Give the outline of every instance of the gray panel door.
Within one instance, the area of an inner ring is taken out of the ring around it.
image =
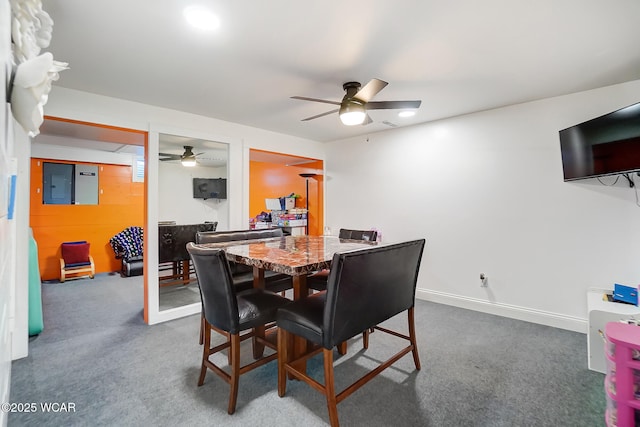
[[[75,204],[80,205],[98,205],[98,166],[77,164],[75,167]]]

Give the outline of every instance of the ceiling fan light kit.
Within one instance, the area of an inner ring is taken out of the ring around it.
[[[192,167],[196,166],[196,161],[195,157],[191,157],[189,158],[185,158],[181,159],[181,162],[182,166],[188,167]]]
[[[345,125],[350,126],[362,124],[365,120],[366,116],[366,112],[363,104],[354,99],[349,102],[343,103],[340,108],[339,115],[341,122]]]

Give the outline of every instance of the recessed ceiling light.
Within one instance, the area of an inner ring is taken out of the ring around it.
[[[398,114],[399,117],[411,117],[415,115],[415,111],[411,110],[406,110],[404,111],[400,111]]]
[[[220,25],[220,20],[215,14],[205,7],[197,5],[193,5],[185,8],[183,13],[188,23],[199,29],[206,30],[216,30]]]

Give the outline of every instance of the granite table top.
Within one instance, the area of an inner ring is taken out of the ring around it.
[[[305,275],[318,270],[329,268],[334,254],[340,252],[344,252],[372,247],[378,245],[378,242],[343,239],[333,236],[308,236],[287,236],[263,239],[203,244],[198,246],[220,248],[224,249],[228,260],[248,265],[293,276]]]

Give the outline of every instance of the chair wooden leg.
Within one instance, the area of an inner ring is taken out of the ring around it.
[[[64,259],[60,258],[60,271],[61,269],[60,277],[60,281],[62,284],[65,280],[66,279],[65,274],[65,264]]]
[[[326,398],[331,427],[339,427],[337,408],[337,402],[335,392],[333,361],[333,349],[323,349],[324,361],[324,371],[325,385],[324,390]]]
[[[228,408],[228,414],[234,414],[237,400],[240,369],[240,338],[239,334],[234,334],[230,336],[231,341],[231,345],[230,349],[232,362],[231,364],[230,385],[230,392]]]
[[[278,356],[277,360],[278,366],[278,394],[281,398],[285,395],[286,391],[286,384],[287,378],[285,367],[285,363],[289,363],[289,335],[287,331],[282,329],[283,328],[278,328],[277,335],[277,348]]]
[[[204,314],[201,314],[200,335],[199,333],[199,344],[202,345],[204,341],[204,335],[205,323],[205,319]]]
[[[264,344],[258,341],[259,337],[265,338],[265,326],[263,325],[254,328],[254,335],[252,339],[253,355],[255,360],[259,359],[263,356],[264,350]]]
[[[369,339],[369,335],[373,333],[375,329],[373,328],[375,327],[371,327],[363,332],[363,347],[364,349],[368,349]]]
[[[203,385],[207,370],[207,367],[205,363],[209,358],[211,330],[210,331],[209,325],[203,317],[202,327],[203,343],[203,354],[201,370],[200,375],[198,382],[198,387]]]
[[[90,265],[90,273],[89,275],[90,279],[94,279],[95,275],[95,264],[93,259],[91,255],[89,255]]]
[[[414,315],[414,307],[411,307],[408,311],[408,324],[410,341],[413,347],[412,352],[415,366],[417,370],[420,370],[421,368],[418,352],[418,347],[417,347],[415,330]]]

